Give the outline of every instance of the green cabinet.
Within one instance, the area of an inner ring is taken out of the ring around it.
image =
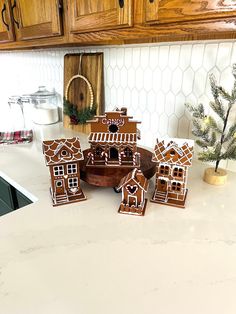
[[[33,202],[29,199],[14,187],[5,180],[4,179],[0,177],[0,216],[25,206],[31,203]]]

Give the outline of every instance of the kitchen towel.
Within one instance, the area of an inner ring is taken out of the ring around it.
[[[13,144],[24,143],[28,143],[32,141],[33,139],[33,131],[31,130],[19,130],[21,131],[7,132],[0,132],[0,144]]]

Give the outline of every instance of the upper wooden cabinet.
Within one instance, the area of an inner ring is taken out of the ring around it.
[[[133,0],[68,0],[68,9],[70,29],[70,33],[83,33],[93,31],[112,29],[132,26],[133,20]]]
[[[49,37],[57,36],[62,34],[62,29],[60,12],[61,6],[60,0],[27,0],[11,0],[12,12],[17,40],[22,40],[35,39]]]
[[[14,33],[11,16],[10,11],[10,4],[8,0],[0,0],[0,9],[1,13],[0,22],[0,42],[10,42],[14,40]]]
[[[236,0],[210,0],[206,1],[200,0],[145,0],[145,22],[148,23],[153,24],[157,23],[160,24],[176,22],[183,22],[192,21],[213,19],[224,18],[229,17],[235,15],[236,11]]]

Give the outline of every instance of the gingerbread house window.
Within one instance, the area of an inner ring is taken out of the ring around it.
[[[115,124],[111,124],[109,127],[109,131],[113,133],[116,133],[118,130],[118,126]]]
[[[170,149],[170,154],[171,156],[175,156],[176,152],[173,148],[171,151]]]
[[[182,178],[183,176],[183,169],[181,168],[175,167],[173,170],[173,176],[176,177]]]
[[[53,167],[54,175],[55,176],[59,176],[64,175],[64,167],[62,166],[55,166]]]
[[[168,175],[169,173],[169,166],[167,166],[161,165],[160,168],[159,173],[160,171],[160,174]]]
[[[61,156],[66,157],[64,156],[68,156],[68,152],[66,150],[62,150],[61,152]]]
[[[68,182],[69,188],[79,187],[78,186],[78,178],[69,178]]]
[[[60,180],[56,182],[56,187],[62,187],[62,181]]]
[[[77,172],[77,164],[68,164],[67,167],[67,173],[70,174],[76,174]]]
[[[133,154],[131,149],[128,147],[124,149],[125,157],[127,157],[132,158]]]
[[[174,191],[179,191],[177,192],[181,191],[181,183],[177,182],[173,182],[171,186],[173,192]]]

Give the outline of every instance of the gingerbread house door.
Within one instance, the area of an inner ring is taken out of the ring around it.
[[[65,184],[64,180],[60,179],[61,180],[56,180],[55,183],[55,193],[56,195],[60,195],[65,194],[66,190],[65,189]]]
[[[113,161],[118,160],[119,155],[118,151],[115,147],[111,147],[109,153],[110,160],[115,160]]]
[[[128,195],[128,202],[129,206],[133,206],[132,205],[136,207],[137,207],[137,197],[135,196]]]
[[[162,179],[158,179],[158,182],[157,187],[158,191],[165,192],[167,192],[167,180]]]

